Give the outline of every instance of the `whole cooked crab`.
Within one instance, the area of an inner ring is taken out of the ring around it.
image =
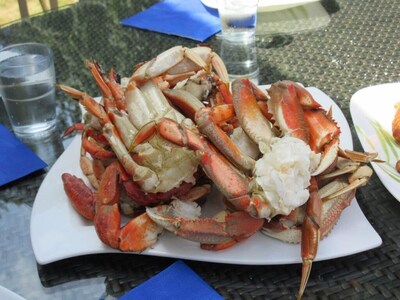
[[[188,49],[181,47],[174,47],[150,62],[140,66],[124,87],[117,79],[116,75],[113,71],[107,76],[98,63],[86,61],[86,65],[91,72],[102,94],[101,104],[87,94],[67,86],[59,85],[61,89],[86,108],[85,122],[74,126],[67,130],[66,134],[77,129],[82,130],[82,143],[80,165],[84,174],[88,179],[95,191],[74,175],[66,174],[62,176],[65,190],[78,212],[86,218],[94,221],[96,230],[101,240],[112,247],[127,251],[143,251],[155,242],[162,229],[143,212],[145,206],[169,202],[174,197],[191,200],[196,200],[209,192],[211,186],[207,183],[200,185],[198,181],[202,175],[198,168],[199,156],[193,151],[176,145],[145,130],[151,122],[164,118],[169,118],[190,127],[195,125],[192,120],[171,106],[163,92],[168,93],[168,87],[173,87],[177,78],[186,80],[186,85],[182,86],[178,94],[170,91],[169,95],[179,101],[182,95],[189,99],[192,94],[188,92],[188,82],[192,82],[190,90],[197,84],[197,91],[204,93],[218,85],[224,85],[217,75],[212,72],[211,64],[216,66],[223,76],[226,72],[217,56],[207,46]],[[120,208],[126,214],[134,215],[141,211],[141,215],[134,218],[121,228]],[[195,110],[205,105],[196,99]]]

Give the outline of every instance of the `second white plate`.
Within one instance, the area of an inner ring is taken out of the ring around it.
[[[373,168],[383,184],[396,199],[400,202],[400,175],[395,169],[396,161],[400,159],[400,145],[396,144],[392,136],[392,123],[395,113],[395,104],[400,102],[400,83],[390,83],[368,87],[360,90],[352,96],[350,104],[350,112],[360,141],[365,151],[378,153],[380,159],[385,160],[385,163],[372,163]]]
[[[93,224],[85,220],[76,213],[65,194],[61,177],[62,173],[67,172],[83,178],[79,165],[80,136],[77,136],[53,166],[44,180],[38,192],[33,206],[31,220],[31,242],[36,259],[39,264],[46,264],[59,260],[80,255],[119,252],[102,243],[96,234]],[[221,263],[256,265],[267,265],[301,263],[300,252],[300,246],[282,242],[258,233],[246,240],[226,250],[215,252],[201,250],[198,243],[193,242],[179,238],[165,231],[154,246],[140,254]],[[355,198],[351,204],[343,213],[332,233],[321,242],[316,260],[325,260],[358,253],[379,246],[382,240],[364,216]],[[333,107],[333,116],[338,123],[342,130],[341,141],[342,148],[352,149],[353,145],[349,126],[343,114],[337,105],[325,94],[317,88],[308,88],[317,101],[325,108]],[[210,197],[203,209],[205,213],[217,210],[222,206],[220,194],[215,192]]]
[[[269,11],[280,10],[290,8],[296,6],[302,5],[313,2],[320,1],[318,0],[259,0],[259,2],[258,7],[259,11]],[[218,0],[201,0],[202,3],[206,6],[211,8],[218,9]]]

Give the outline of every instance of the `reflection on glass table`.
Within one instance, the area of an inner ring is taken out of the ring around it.
[[[328,25],[330,21],[330,16],[320,2],[312,2],[307,4],[276,10],[259,10],[257,17],[256,35],[275,34],[287,34],[312,30],[322,28]]]

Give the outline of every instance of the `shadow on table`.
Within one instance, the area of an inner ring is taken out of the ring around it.
[[[43,266],[38,265],[38,271],[41,282],[44,287],[49,289],[47,293],[52,293],[52,289],[63,289],[56,287],[75,281],[74,285],[83,290],[88,289],[86,279],[99,278],[104,277],[105,300],[120,296],[154,276],[172,264],[176,259],[126,254],[102,254],[85,256],[68,259]],[[262,266],[222,264],[185,260],[186,264],[225,299],[251,298],[262,299],[296,299],[297,294],[300,283],[301,264]],[[352,265],[366,270],[375,267],[375,262],[371,258],[375,255],[376,249],[365,252],[332,260],[315,262],[304,297],[323,297],[337,292],[336,285],[343,285],[350,295],[356,295],[361,297],[369,295],[367,290],[359,290],[358,287],[368,283],[364,279],[355,277],[355,273],[342,273],[343,265]],[[264,249],[263,251],[273,251],[273,249]]]
[[[292,34],[322,29],[330,23],[330,16],[341,9],[335,1],[321,0],[323,1],[315,1],[300,5],[291,6],[261,7],[258,12],[257,17],[257,27],[256,34],[259,36],[281,34]]]
[[[146,281],[165,269],[177,260],[174,259],[148,256],[125,254],[101,254],[72,258],[42,266],[38,264],[38,271],[41,282],[44,287],[51,289],[70,282],[97,277],[104,277],[106,299],[119,297],[135,287]],[[271,268],[264,266],[256,266],[221,264],[185,260],[186,264],[221,295],[227,300],[241,294],[252,294],[252,296],[273,297],[286,295],[288,299],[295,299],[300,279],[300,265],[288,266],[275,266]],[[281,283],[267,279],[275,276],[280,278]],[[82,280],[82,288],[85,289],[85,282]]]

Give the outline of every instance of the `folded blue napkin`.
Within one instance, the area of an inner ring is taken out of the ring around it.
[[[185,300],[189,299],[194,300],[223,300],[222,296],[221,296],[205,282],[182,261],[177,261],[166,269],[119,298],[119,300],[131,300],[135,299],[146,300],[151,300],[155,299],[160,300]]]
[[[154,31],[162,33],[175,35],[196,40],[202,42],[208,38],[221,30],[220,22],[217,10],[209,8],[203,5],[200,0],[164,0],[137,14],[124,19],[119,22],[123,25]]]
[[[14,136],[7,128],[0,124],[0,138],[1,142],[0,153],[0,186],[22,177],[40,169],[44,168],[48,165],[43,161],[31,150]]]

